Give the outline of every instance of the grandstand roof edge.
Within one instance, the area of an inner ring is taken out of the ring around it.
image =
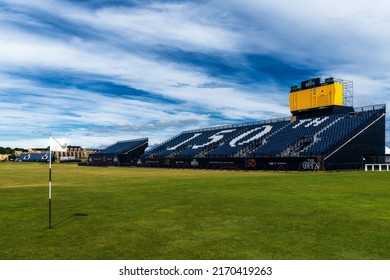
[[[354,107],[355,112],[357,110],[366,111],[374,109],[382,109],[382,108],[386,110],[386,104],[384,103],[380,104],[369,105],[356,107]]]
[[[121,143],[131,142],[142,141],[147,141],[150,139],[148,138],[141,138],[137,139],[133,139],[127,140],[118,141],[114,144],[113,145]]]

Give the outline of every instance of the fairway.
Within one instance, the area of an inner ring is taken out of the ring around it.
[[[105,168],[81,167],[71,164],[53,164],[53,229],[48,229],[48,165],[31,163],[0,163],[0,259],[90,259],[94,260],[153,259],[184,260],[213,259],[278,259],[390,259],[390,172],[256,172],[129,168]]]

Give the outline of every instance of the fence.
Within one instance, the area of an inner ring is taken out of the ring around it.
[[[365,171],[390,171],[390,164],[365,164]]]

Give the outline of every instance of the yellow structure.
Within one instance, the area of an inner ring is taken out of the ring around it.
[[[335,105],[343,106],[343,85],[338,83],[330,83],[332,84],[319,85],[319,86],[303,89],[294,88],[290,93],[290,112],[309,109]]]

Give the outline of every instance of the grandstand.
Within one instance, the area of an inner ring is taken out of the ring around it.
[[[88,165],[103,166],[127,166],[136,164],[137,161],[144,152],[148,145],[148,138],[144,138],[140,139],[136,139],[123,141],[120,141],[114,144],[99,152],[90,155],[88,161]]]
[[[301,82],[301,87],[295,86],[291,87],[290,102],[291,118],[282,118],[234,125],[209,128],[189,131],[185,131],[153,148],[142,156],[142,162],[144,166],[231,169],[276,170],[360,169],[364,163],[375,162],[379,157],[384,155],[385,139],[385,120],[386,108],[385,104],[355,108],[351,107],[352,89],[352,82],[327,78],[324,83],[318,78]]]
[[[45,153],[23,153],[18,157],[17,157],[15,161],[24,162],[49,162],[49,152]]]

